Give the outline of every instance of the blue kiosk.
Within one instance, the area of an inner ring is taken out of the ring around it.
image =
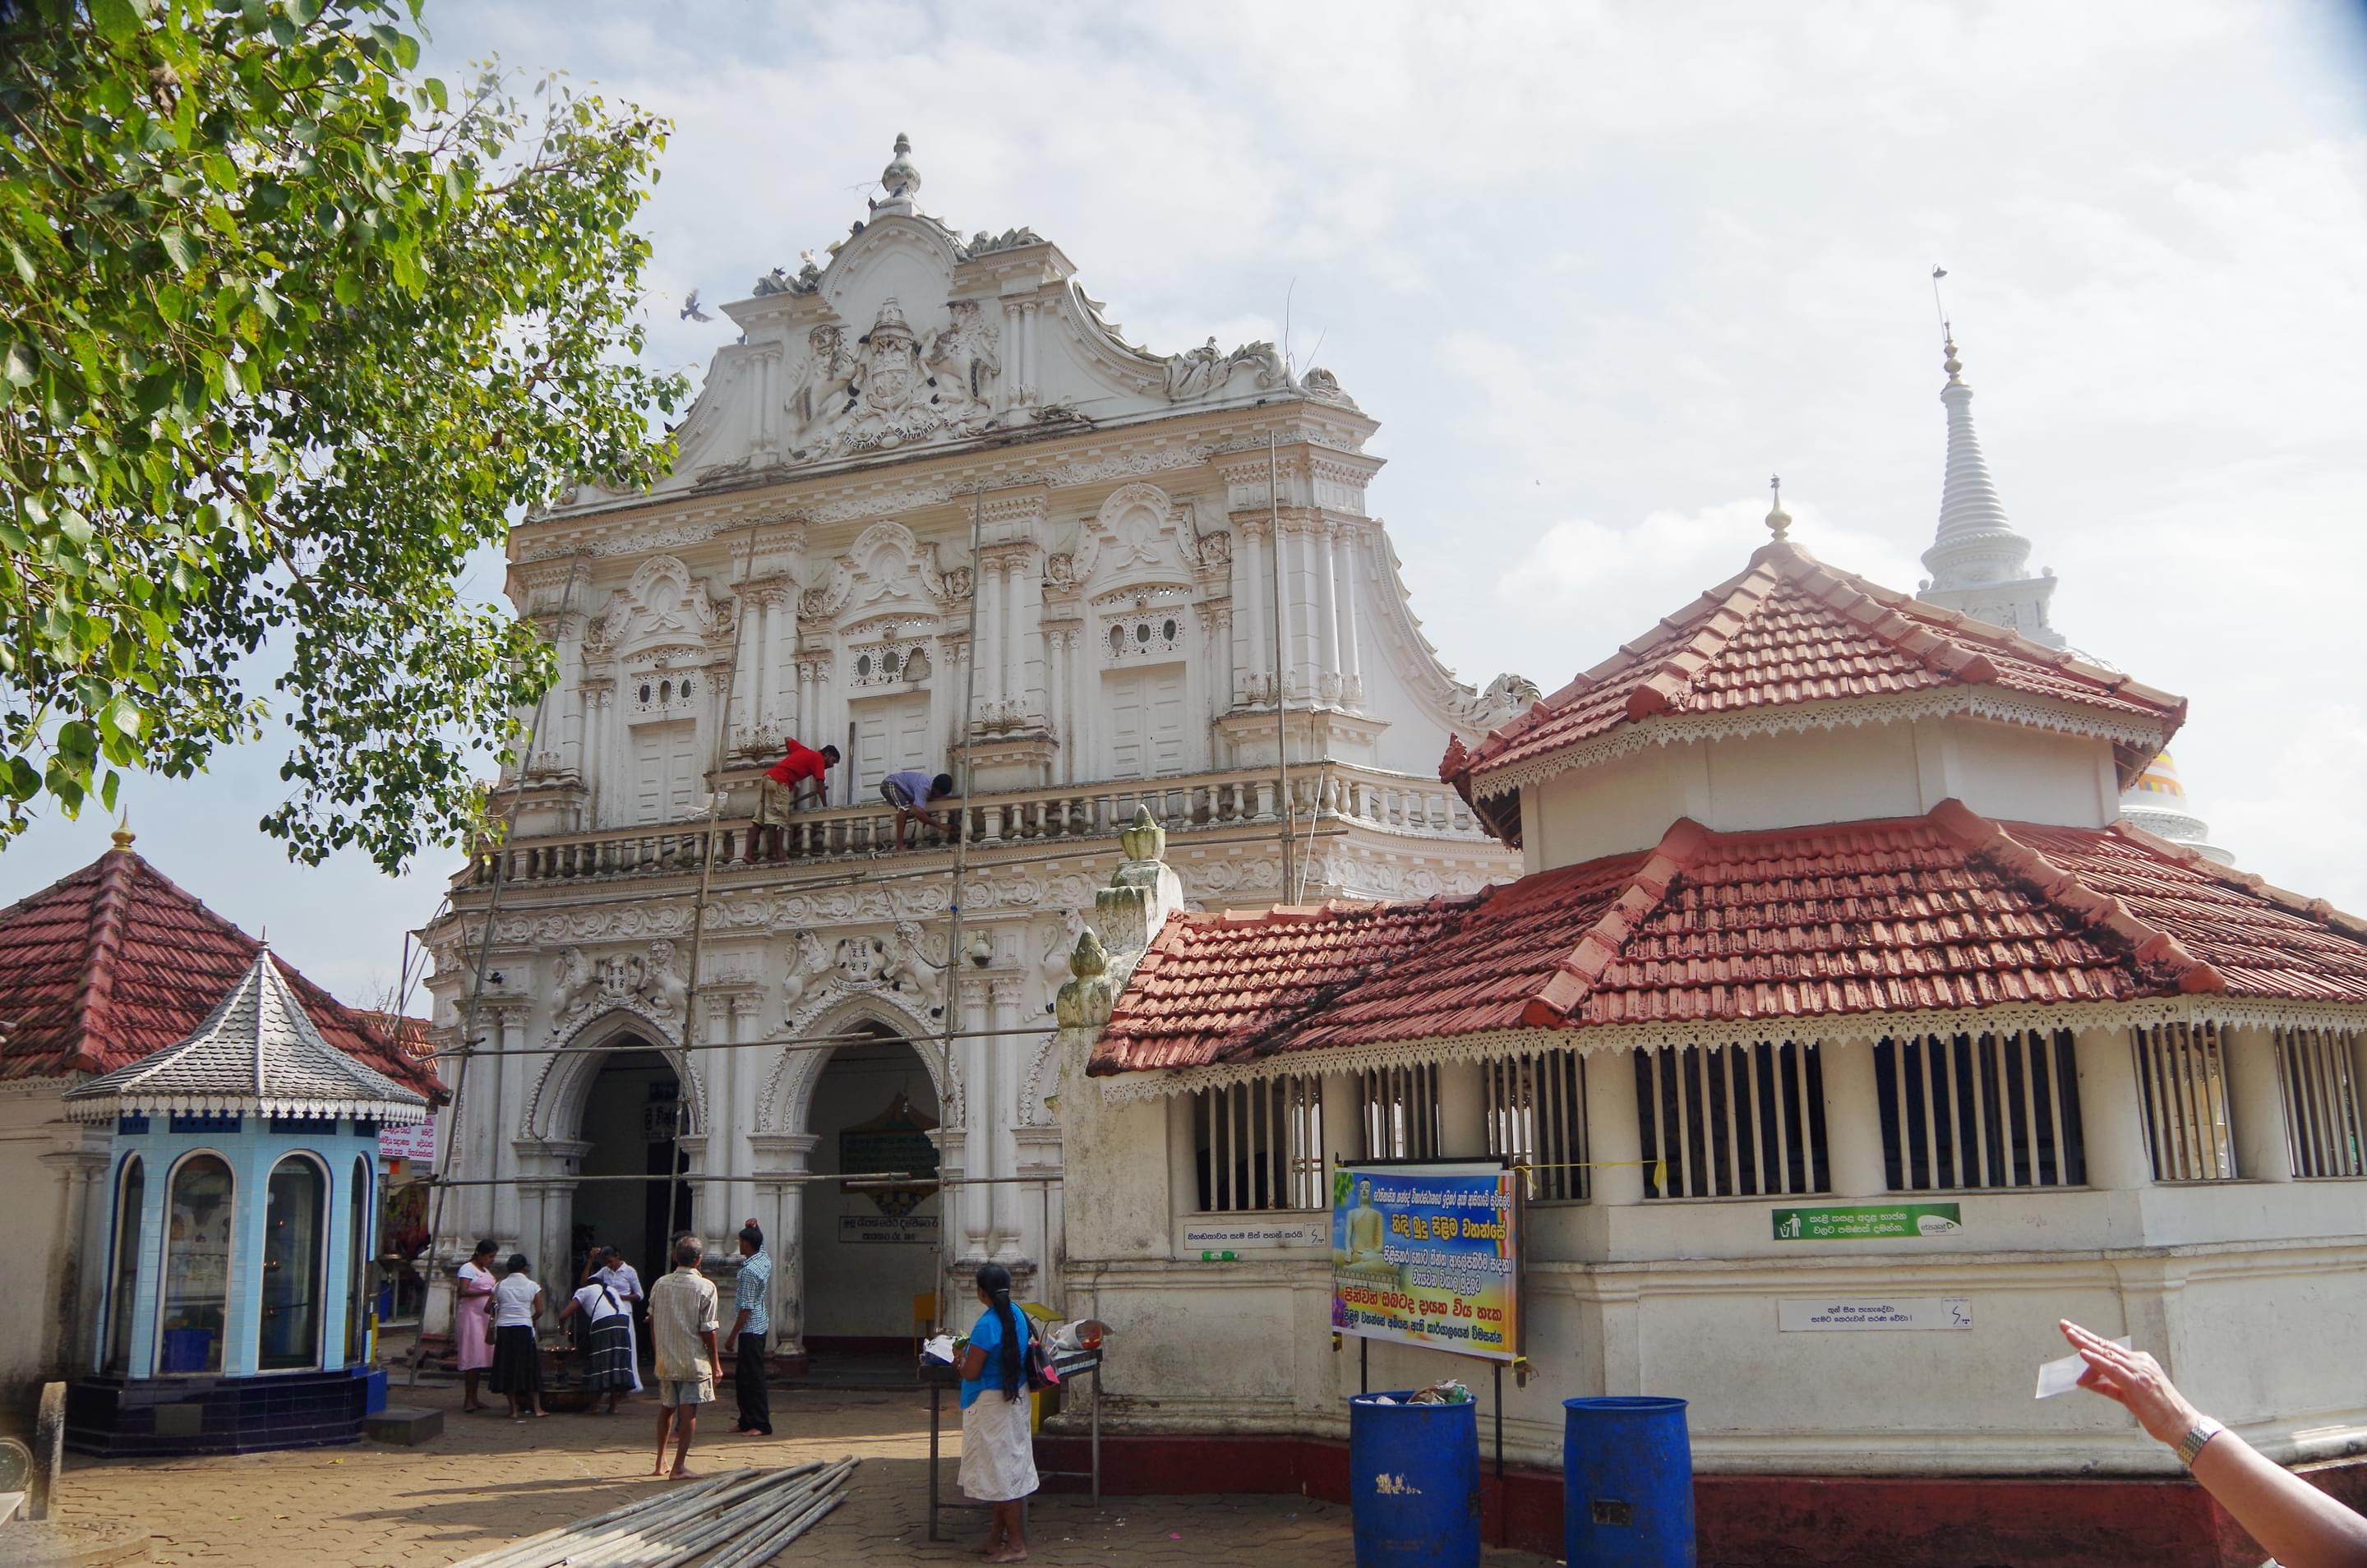
[[[96,1368],[69,1390],[67,1443],[79,1451],[106,1455],[217,1453],[352,1442],[360,1435],[371,1371],[368,1324],[379,1127],[424,1120],[425,1099],[323,1041],[265,949],[211,1014],[184,1041],[67,1090],[62,1100],[75,1121],[113,1122],[109,1271]]]

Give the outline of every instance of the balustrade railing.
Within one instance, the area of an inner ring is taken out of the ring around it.
[[[820,863],[893,850],[894,809],[880,803],[803,810],[767,829],[753,820],[762,772],[730,770],[719,778],[726,804],[719,817],[647,826],[538,834],[481,851],[463,877],[473,884],[490,883],[504,858],[504,880],[515,884],[659,874],[698,870],[711,827],[718,868],[751,863]],[[1279,783],[1271,769],[981,795],[930,807],[939,818],[959,815],[973,849],[1115,838],[1143,807],[1172,834],[1237,828],[1274,829],[1283,822]],[[1290,773],[1291,818],[1304,830],[1319,822],[1348,823],[1423,838],[1480,843],[1489,838],[1460,798],[1437,781],[1335,763],[1296,766]],[[949,839],[940,828],[912,824],[907,840],[929,847]]]

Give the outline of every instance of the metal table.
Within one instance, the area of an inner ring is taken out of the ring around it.
[[[928,1473],[928,1539],[933,1541],[946,1540],[939,1528],[941,1509],[991,1508],[990,1505],[960,1497],[944,1501],[940,1461],[943,1394],[947,1388],[958,1388],[960,1380],[953,1365],[923,1358],[920,1365],[920,1379],[930,1390],[930,1413]],[[1084,1472],[1039,1471],[1039,1478],[1089,1478],[1092,1500],[1098,1506],[1101,1495],[1101,1453],[1099,1437],[1100,1372],[1104,1351],[1096,1349],[1054,1355],[1053,1363],[1065,1385],[1073,1375],[1091,1371],[1094,1393],[1090,1413],[1090,1470]]]

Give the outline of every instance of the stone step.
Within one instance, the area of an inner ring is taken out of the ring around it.
[[[442,1435],[446,1415],[441,1409],[390,1404],[380,1411],[365,1416],[362,1426],[364,1437],[371,1440],[407,1446],[417,1446]]]

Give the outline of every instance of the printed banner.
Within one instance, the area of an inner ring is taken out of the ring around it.
[[[1960,1203],[1945,1202],[1847,1207],[1781,1208],[1772,1210],[1772,1238],[1776,1240],[1834,1240],[1904,1238],[1946,1235],[1962,1229]]]
[[[403,1159],[416,1161],[432,1166],[436,1156],[436,1121],[432,1115],[417,1124],[381,1127],[379,1135],[379,1154],[382,1159]]]
[[[1493,1164],[1468,1163],[1335,1169],[1331,1230],[1334,1278],[1331,1322],[1340,1332],[1501,1360],[1519,1355],[1519,1237],[1513,1172]]]

